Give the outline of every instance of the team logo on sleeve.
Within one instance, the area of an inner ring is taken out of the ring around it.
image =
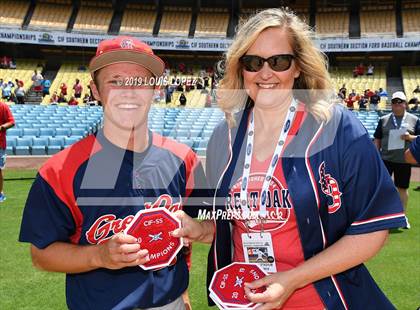
[[[322,162],[320,166],[319,167],[319,174],[320,178],[319,182],[323,193],[328,196],[332,198],[332,204],[328,204],[328,213],[332,214],[336,212],[341,206],[341,197],[342,193],[340,192],[339,187],[337,182],[330,174],[326,174],[325,167],[325,162]]]

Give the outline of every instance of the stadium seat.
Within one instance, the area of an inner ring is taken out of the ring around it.
[[[35,128],[24,128],[23,131],[23,136],[37,136],[35,137],[39,136],[39,129]]]
[[[57,153],[61,150],[64,144],[64,138],[55,137],[53,138],[52,137],[48,138],[47,154],[50,155]]]
[[[72,130],[68,128],[57,128],[55,132],[55,136],[68,136],[66,137],[70,136]]]
[[[55,129],[53,128],[41,128],[40,131],[40,135],[38,136],[43,137],[53,137],[55,134]]]
[[[15,153],[17,155],[30,155],[30,148],[32,145],[32,138],[27,137],[23,137],[21,138],[17,138],[16,142]]]
[[[38,138],[33,138],[33,140],[31,150],[31,154],[34,155],[46,155],[46,147],[48,144],[48,138],[46,137],[36,137]]]
[[[16,143],[17,137],[13,136],[11,137],[7,137],[6,142],[6,154],[8,155],[12,155],[14,154],[14,150],[16,146]]]
[[[6,135],[9,137],[10,136],[21,137],[23,132],[23,130],[19,128],[11,128],[6,131]]]
[[[83,137],[87,135],[87,131],[85,129],[81,128],[72,128],[71,131],[71,136],[83,136]]]
[[[68,137],[64,138],[64,148],[65,148],[75,143],[81,139],[83,137],[79,136],[70,136],[72,137]]]

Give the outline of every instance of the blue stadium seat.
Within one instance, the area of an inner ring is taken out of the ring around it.
[[[6,142],[6,154],[9,155],[13,155],[14,153],[14,148],[16,147],[16,143],[17,137],[13,136],[9,137],[7,137]]]
[[[53,128],[41,128],[40,131],[40,135],[38,136],[43,137],[53,137],[55,134],[55,129]]]
[[[55,136],[68,136],[66,137],[70,136],[71,132],[71,129],[69,128],[57,128],[55,132]]]
[[[23,131],[23,136],[37,136],[35,137],[39,136],[39,129],[35,128],[24,128]]]
[[[32,145],[32,138],[26,137],[22,137],[24,138],[17,138],[16,142],[15,153],[17,155],[30,155],[30,148]]]
[[[32,155],[46,155],[46,147],[48,144],[48,138],[46,137],[36,137],[38,138],[33,138],[33,140],[31,150]]]
[[[183,138],[181,137],[188,138],[189,134],[189,133],[188,129],[177,129],[176,132],[176,137],[179,138]]]
[[[11,128],[6,131],[7,136],[11,136],[20,137],[22,136],[23,130],[19,128]]]
[[[87,135],[87,131],[85,129],[81,128],[72,128],[71,131],[71,136],[83,136],[83,137]]]
[[[64,138],[64,148],[65,148],[75,143],[81,139],[83,137],[77,136],[70,136],[72,137],[68,137]]]
[[[64,144],[64,138],[60,137],[55,137],[53,138],[51,137],[49,138],[48,139],[47,154],[50,155],[57,153],[61,150]]]

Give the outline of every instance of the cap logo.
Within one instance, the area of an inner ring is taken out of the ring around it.
[[[120,44],[121,48],[130,49],[134,49],[134,44],[132,40],[130,39],[125,39],[123,40],[122,40]]]

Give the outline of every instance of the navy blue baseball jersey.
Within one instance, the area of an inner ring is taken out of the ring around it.
[[[288,204],[277,200],[275,191],[271,194],[272,202],[267,202],[267,212],[285,215],[277,224],[266,221],[279,231],[293,209],[298,231],[298,244],[303,250],[303,260],[307,260],[333,244],[346,235],[366,234],[371,232],[407,226],[406,220],[399,196],[381,159],[366,130],[351,112],[338,105],[331,108],[332,118],[326,123],[318,122],[312,115],[306,112],[300,117],[296,116],[289,132],[290,143],[286,143],[281,159],[276,162],[281,168],[284,178],[284,186]],[[235,194],[235,186],[242,175],[247,147],[246,138],[248,119],[251,107],[247,107],[244,112],[236,115],[238,126],[230,129],[225,120],[216,128],[208,144],[206,163],[206,173],[210,187],[216,188],[215,197],[218,202],[217,208],[225,210],[232,205],[240,206],[239,195],[236,203],[232,201],[231,193]],[[378,287],[364,265],[361,264],[341,273],[316,281],[313,285],[325,309],[395,309]],[[217,229],[208,260],[208,281],[215,271],[231,263],[235,240],[232,241],[230,224],[229,220],[217,220],[216,225]],[[283,241],[271,231],[273,243]],[[292,253],[283,251],[284,259],[289,258]],[[266,225],[267,231],[272,229]]]
[[[204,173],[200,162],[194,152],[186,146],[153,133],[149,131],[149,145],[144,152],[138,153],[119,148],[106,139],[101,131],[96,135],[91,135],[49,159],[40,170],[30,191],[23,214],[19,241],[29,242],[41,250],[58,241],[81,245],[92,245],[104,242],[116,234],[124,230],[138,211],[146,208],[165,207],[173,211],[180,209],[187,200],[196,195],[196,188],[205,188],[201,182],[205,182]],[[187,289],[189,278],[188,269],[185,257],[180,253],[172,265],[157,271],[145,271],[139,267],[131,267],[118,270],[98,269],[79,274],[66,274],[66,290],[67,304],[70,309],[124,309],[156,307],[165,305],[175,300]]]

